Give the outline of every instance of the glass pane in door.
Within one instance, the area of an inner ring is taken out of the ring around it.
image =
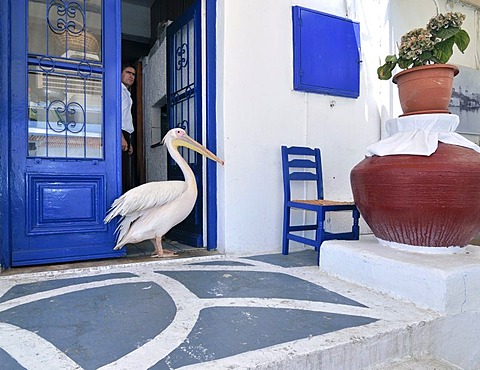
[[[77,159],[103,158],[104,137],[102,35],[102,0],[63,1],[59,0],[29,0],[28,29],[28,157],[68,158]]]
[[[28,129],[29,137],[29,157],[92,158],[103,158],[103,141],[102,74],[88,71],[74,71],[64,68],[47,68],[39,62],[36,66],[30,63],[28,84],[29,88],[29,120]]]
[[[102,61],[102,5],[101,0],[80,0],[74,1],[52,0],[29,0],[28,34],[29,40],[28,45],[30,54],[48,55],[54,57]]]

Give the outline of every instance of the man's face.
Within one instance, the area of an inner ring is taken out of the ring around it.
[[[121,78],[122,82],[125,86],[130,87],[132,86],[135,80],[135,69],[131,67],[127,67],[122,71],[122,75]]]

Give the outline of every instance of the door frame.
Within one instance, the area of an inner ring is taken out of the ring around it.
[[[199,142],[203,142],[203,80],[202,76],[203,54],[203,37],[202,0],[196,0],[186,9],[168,26],[166,36],[167,102],[167,117],[169,129],[181,127],[195,140]],[[194,174],[199,194],[192,210],[184,221],[175,226],[167,233],[167,237],[195,247],[204,247],[204,218],[204,206],[205,202],[203,190],[204,168],[202,156],[195,152],[187,149],[180,151],[191,168]],[[178,164],[172,158],[168,156],[167,167],[167,179],[184,181],[184,175]]]
[[[10,150],[11,143],[9,134],[10,122],[10,90],[11,73],[10,50],[11,31],[10,26],[11,22],[10,17],[10,1],[0,1],[0,62],[4,72],[0,74],[0,88],[4,93],[0,95],[0,137],[4,138],[0,151],[0,225],[0,268],[9,268],[11,265],[11,246],[10,227],[11,221],[9,215],[10,211],[9,176]]]
[[[199,99],[201,99],[201,134],[206,142],[206,147],[211,151],[217,153],[217,116],[216,109],[217,105],[216,82],[216,49],[216,44],[217,40],[216,33],[217,7],[217,0],[199,0],[201,45],[199,45],[200,51],[201,66],[198,83],[202,85]],[[206,160],[205,165],[202,169],[205,181],[199,188],[203,189],[202,193],[198,195],[203,197],[204,210],[203,211],[203,232],[202,230],[203,243],[209,251],[217,249],[218,235],[217,166],[213,161]]]
[[[217,104],[216,83],[216,40],[217,0],[205,0],[205,8],[206,20],[205,24],[206,32],[206,36],[205,69],[206,77],[205,81],[206,85],[206,138],[207,148],[216,154],[217,150],[217,121],[216,108]],[[217,175],[217,166],[214,162],[206,160],[206,175],[207,179],[206,188],[206,219],[207,245],[207,250],[213,250],[217,248],[218,238],[218,228]]]

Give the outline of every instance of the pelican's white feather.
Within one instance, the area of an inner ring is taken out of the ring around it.
[[[152,182],[141,185],[130,190],[114,201],[104,220],[105,224],[117,216],[125,216],[125,215],[137,212],[141,212],[153,207],[158,207],[170,202],[179,197],[186,189],[186,185],[184,181],[163,181],[159,182]]]
[[[197,197],[197,187],[194,174],[189,165],[178,151],[177,146],[185,146],[223,165],[223,161],[200,144],[189,137],[184,130],[177,128],[169,131],[163,141],[171,157],[178,165],[184,175],[185,181],[167,181],[147,183],[132,189],[114,201],[104,220],[105,224],[118,216],[120,217],[116,230],[117,236],[117,242],[114,249],[119,249],[129,243],[136,243],[150,239],[154,240],[156,255],[163,256],[161,238],[173,227],[185,219],[194,207]]]

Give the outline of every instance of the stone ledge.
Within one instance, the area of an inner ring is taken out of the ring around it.
[[[320,254],[320,269],[329,274],[340,278],[387,294],[393,297],[409,301],[420,307],[430,309],[445,315],[453,315],[468,311],[480,311],[480,247],[471,245],[465,247],[461,253],[455,254],[425,254],[401,250],[381,245],[374,236],[364,236],[358,241],[347,241],[337,240],[327,241],[322,244]]]

